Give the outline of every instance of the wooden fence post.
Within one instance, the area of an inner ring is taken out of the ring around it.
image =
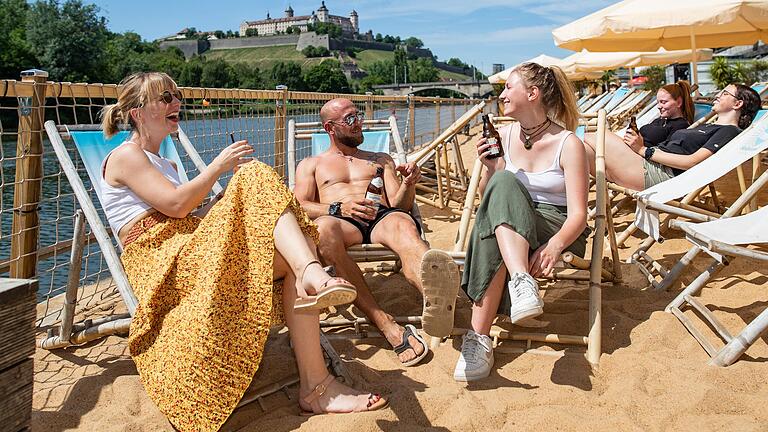
[[[21,71],[22,82],[34,82],[32,97],[19,98],[20,103],[16,161],[11,247],[11,263],[10,274],[11,278],[32,279],[36,278],[37,253],[39,236],[39,205],[42,187],[42,143],[46,86],[47,72],[35,69]]]
[[[286,134],[287,112],[287,104],[288,88],[284,85],[279,85],[275,88],[283,93],[276,99],[274,131],[274,169],[283,179],[286,175]]]
[[[365,111],[365,118],[368,119],[374,119],[374,110],[372,92],[366,92]]]
[[[416,145],[415,142],[415,103],[413,97],[408,96],[408,106],[409,112],[408,116],[409,120],[409,147],[410,149],[414,149]]]

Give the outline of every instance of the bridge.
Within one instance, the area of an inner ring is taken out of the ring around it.
[[[416,93],[427,90],[438,89],[443,89],[457,92],[473,98],[485,97],[493,94],[493,87],[488,81],[470,80],[468,81],[449,81],[387,85],[379,85],[373,86],[373,89],[382,91],[384,95],[407,95]]]

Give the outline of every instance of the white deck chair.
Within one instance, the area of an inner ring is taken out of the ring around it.
[[[689,205],[690,201],[706,186],[734,170],[740,171],[743,163],[768,148],[768,117],[761,111],[750,126],[716,153],[680,175],[643,191],[637,192],[626,189],[623,191],[637,200],[636,216],[633,225],[639,228],[649,235],[629,260],[634,263],[643,271],[651,284],[658,290],[666,289],[677,279],[668,278],[669,271],[650,256],[647,252],[654,242],[663,240],[659,216],[661,212],[699,222],[706,222],[720,218],[721,214],[711,212]],[[655,272],[662,276],[662,283],[657,282]],[[742,196],[750,190],[743,187]],[[672,201],[683,197],[680,202]]]
[[[65,295],[65,306],[58,335],[52,334],[38,342],[43,349],[54,349],[83,344],[99,338],[114,334],[127,334],[137,304],[137,300],[129,283],[115,246],[122,247],[117,236],[112,237],[102,220],[96,204],[101,208],[100,176],[101,163],[110,151],[122,143],[129,135],[129,131],[122,131],[110,140],[105,139],[99,125],[66,125],[58,126],[52,120],[45,123],[46,132],[61,166],[73,190],[81,210],[76,213],[70,273]],[[117,315],[105,319],[88,320],[74,325],[74,316],[80,272],[80,263],[85,241],[85,225],[86,221],[97,241],[118,290],[128,310],[128,315]],[[344,378],[349,383],[353,382],[340,358],[321,331],[320,338],[325,356],[335,374]],[[161,155],[176,162],[182,182],[188,180],[186,171],[172,139],[168,136],[161,145]],[[179,128],[178,140],[187,156],[199,172],[207,167],[184,132]],[[299,380],[295,378],[283,382],[279,387],[271,384],[248,394],[241,402],[240,406],[277,392]],[[95,201],[86,188],[66,145],[64,140],[72,140],[79,156],[78,166],[84,166],[96,196]],[[213,187],[213,195],[224,190],[217,181]]]
[[[675,315],[701,345],[711,358],[710,364],[723,367],[734,363],[768,328],[768,308],[765,309],[734,337],[698,299],[694,298],[720,269],[734,257],[744,257],[768,263],[768,253],[743,247],[738,245],[768,244],[768,207],[762,207],[754,212],[741,216],[703,223],[695,223],[672,221],[670,226],[684,231],[688,240],[695,245],[694,248],[704,250],[713,257],[712,261],[700,275],[690,284],[666,307],[665,311]],[[692,323],[688,317],[680,310],[686,305],[690,305],[709,323],[725,342],[725,346],[719,349],[715,348]]]
[[[614,268],[606,269],[603,264],[603,254],[606,231],[611,245],[616,241],[612,231],[612,224],[606,213],[607,191],[605,184],[604,140],[606,127],[606,112],[600,109],[597,113],[596,174],[596,206],[597,210],[593,230],[591,257],[587,260],[576,256],[569,252],[564,253],[554,272],[553,280],[576,280],[589,281],[589,318],[587,336],[524,332],[509,332],[492,328],[491,335],[495,342],[499,339],[505,339],[530,342],[539,342],[586,346],[586,357],[591,365],[597,366],[601,353],[601,308],[602,282],[616,282],[620,273],[618,260],[614,258]],[[477,194],[482,168],[482,164],[478,158],[475,162],[455,245],[452,254],[459,264],[463,266],[466,253],[466,245],[470,223],[477,204]],[[617,250],[612,245],[611,250]]]

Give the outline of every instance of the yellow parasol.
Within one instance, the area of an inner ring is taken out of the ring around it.
[[[715,48],[727,46],[748,44],[768,39],[768,0],[625,0],[558,28],[552,32],[556,45],[565,49],[609,52],[630,50],[653,51],[663,48],[670,50],[689,49],[695,50],[699,47]],[[693,61],[693,81],[697,82],[696,57]]]
[[[569,80],[574,81],[589,79],[598,79],[601,75],[600,73],[590,72],[592,73],[578,72],[573,70],[561,59],[543,54],[520,63],[495,74],[490,76],[488,79],[491,84],[503,84],[513,69],[523,63],[531,62],[539,64],[543,66],[558,66],[564,71]]]

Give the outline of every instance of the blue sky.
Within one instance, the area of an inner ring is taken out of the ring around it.
[[[441,61],[456,57],[473,64],[486,73],[490,73],[493,63],[503,63],[508,67],[543,53],[562,58],[573,52],[554,47],[551,30],[616,2],[616,0],[357,0],[349,1],[327,0],[326,4],[331,14],[345,16],[354,8],[359,14],[361,33],[371,29],[375,33],[389,34],[405,38],[411,36],[419,37]],[[264,19],[268,10],[272,17],[281,17],[289,4],[297,15],[309,14],[320,6],[320,0],[277,0],[259,1],[229,0],[218,2],[195,0],[164,2],[144,0],[85,0],[99,6],[112,31],[121,32],[131,30],[150,40],[173,33],[185,27],[195,27],[201,30],[237,30],[243,20]]]

